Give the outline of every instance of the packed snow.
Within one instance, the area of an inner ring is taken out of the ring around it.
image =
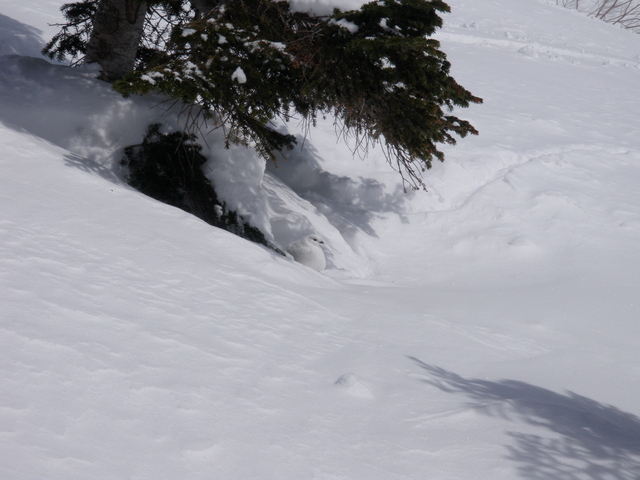
[[[48,24],[62,21],[57,0],[3,1],[0,7],[0,333],[0,476],[3,480],[67,479],[222,479],[639,480],[640,463],[640,36],[542,0],[448,0],[452,10],[438,36],[457,80],[485,103],[455,114],[470,121],[481,133],[445,149],[446,161],[424,174],[428,192],[404,192],[402,182],[375,147],[362,157],[337,136],[330,117],[309,130],[294,122],[280,127],[299,137],[298,146],[275,165],[266,165],[250,147],[223,148],[219,130],[200,140],[209,159],[205,170],[222,198],[281,248],[311,234],[322,237],[326,268],[321,272],[208,225],[182,211],[154,201],[126,186],[120,161],[124,146],[140,143],[149,123],[160,122],[167,131],[179,128],[184,117],[157,97],[123,99],[97,79],[95,67],[68,68],[37,57],[40,46],[57,31]],[[297,0],[295,8],[320,10],[355,4]]]

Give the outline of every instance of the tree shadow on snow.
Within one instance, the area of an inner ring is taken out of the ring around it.
[[[304,137],[298,136],[298,146],[291,151],[286,153],[286,157],[278,160],[277,165],[269,163],[267,167],[270,173],[277,177],[302,198],[312,203],[335,226],[340,230],[347,228],[345,222],[360,229],[369,235],[376,236],[371,221],[379,214],[390,213],[400,214],[403,220],[404,205],[413,192],[405,193],[399,183],[392,192],[388,192],[384,184],[372,178],[353,178],[335,175],[324,170],[317,150]],[[350,158],[344,161],[354,161]]]
[[[570,392],[564,395],[519,381],[510,380],[492,381],[464,378],[454,373],[409,357],[429,375],[424,382],[445,392],[464,394],[472,401],[467,406],[488,415],[525,423],[545,430],[553,435],[542,436],[517,432],[507,432],[513,443],[507,446],[508,452],[507,458],[518,463],[520,472],[523,478],[539,480],[640,480],[640,418],[613,407]]]
[[[76,168],[84,172],[98,175],[104,179],[109,181],[114,184],[123,185],[124,183],[116,174],[114,171],[94,161],[75,154],[70,153],[64,155],[65,166]]]

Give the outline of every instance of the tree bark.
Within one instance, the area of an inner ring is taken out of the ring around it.
[[[148,6],[144,0],[101,0],[93,21],[92,33],[87,46],[86,63],[99,63],[102,69],[101,79],[112,82],[121,78],[133,69],[135,62],[137,50],[143,34],[144,21]]]

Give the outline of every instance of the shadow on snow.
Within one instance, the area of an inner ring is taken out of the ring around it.
[[[0,55],[6,55],[15,54],[39,57],[42,56],[40,52],[44,45],[44,43],[40,35],[42,32],[34,27],[24,24],[5,15],[0,14]]]
[[[335,226],[343,232],[350,225],[359,229],[371,236],[377,236],[372,226],[372,222],[378,215],[388,213],[403,214],[406,201],[412,196],[412,191],[405,194],[399,182],[394,191],[388,192],[384,184],[371,178],[339,176],[324,170],[318,151],[307,141],[302,136],[298,136],[298,146],[291,151],[286,153],[285,158],[278,159],[277,166],[268,161],[267,169],[294,191],[297,195],[313,204]],[[352,157],[345,160],[345,162],[353,161]]]
[[[454,373],[409,357],[429,375],[424,382],[448,393],[463,394],[473,402],[467,405],[487,415],[521,422],[541,428],[552,434],[544,436],[514,432],[507,432],[513,443],[507,446],[508,452],[507,458],[518,463],[520,472],[523,478],[539,480],[640,480],[640,418],[613,407],[570,392],[564,395],[519,381],[510,380],[492,381],[464,378]]]

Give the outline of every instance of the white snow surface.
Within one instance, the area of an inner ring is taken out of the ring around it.
[[[37,58],[38,42],[56,33],[45,25],[61,21],[56,0],[6,1],[0,8],[0,70],[0,478],[6,480],[65,479],[223,479],[638,480],[640,470],[640,37],[543,0],[448,0],[452,10],[437,36],[452,63],[452,76],[486,103],[455,113],[478,127],[481,134],[446,149],[447,160],[424,175],[429,192],[403,193],[399,179],[375,148],[362,160],[337,138],[330,118],[308,133],[294,123],[285,127],[301,138],[298,147],[275,165],[265,166],[252,149],[222,149],[218,131],[206,139],[207,172],[224,199],[281,246],[311,233],[324,238],[328,269],[321,273],[206,224],[180,210],[159,203],[127,187],[119,162],[124,146],[140,142],[148,124],[157,120],[169,131],[180,127],[181,118],[154,98],[123,99],[94,77],[95,69],[72,69]]]

